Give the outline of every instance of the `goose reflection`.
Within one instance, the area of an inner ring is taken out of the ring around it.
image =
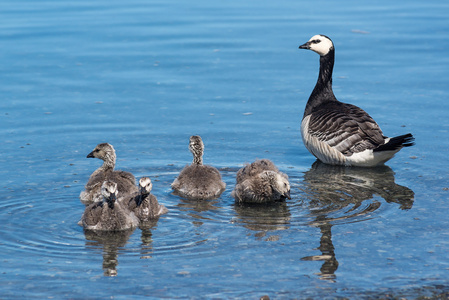
[[[84,230],[86,241],[86,246],[92,246],[96,247],[101,246],[103,250],[103,271],[105,276],[117,276],[118,255],[119,249],[125,246],[130,237],[134,230],[133,228],[129,230],[115,231],[104,231]]]
[[[84,230],[87,246],[96,247],[102,247],[103,251],[103,266],[104,276],[116,276],[117,274],[118,256],[120,248],[125,246],[135,229],[129,229],[131,230],[115,231],[106,231]],[[156,229],[159,218],[148,220],[140,223],[139,228],[141,231],[141,246],[140,250],[141,254],[141,259],[147,259],[152,258],[153,251],[153,236],[152,231]]]
[[[336,279],[335,272],[339,266],[335,254],[331,230],[333,225],[358,221],[371,218],[369,214],[377,210],[382,204],[379,196],[389,203],[396,203],[399,209],[406,210],[412,208],[414,200],[414,192],[408,188],[395,183],[394,172],[387,166],[381,166],[373,168],[367,168],[347,167],[327,165],[316,160],[309,171],[304,173],[303,190],[309,205],[310,213],[313,219],[308,225],[320,228],[321,233],[320,244],[318,248],[322,255],[309,256],[301,259],[308,261],[323,261],[319,275],[321,279],[332,280]]]
[[[262,239],[271,231],[285,230],[290,227],[290,223],[291,215],[288,207],[286,201],[281,201],[268,204],[253,205],[255,204],[239,204],[237,203],[233,206],[237,215],[236,223],[241,223],[244,227],[257,232],[254,237]],[[264,239],[268,241],[278,240],[278,236],[274,235]]]
[[[143,222],[138,226],[141,230],[141,259],[147,259],[152,258],[153,251],[153,237],[152,230],[156,229],[158,220],[158,217],[157,219],[149,220]]]
[[[212,210],[218,210],[221,208],[216,205],[220,203],[218,199],[210,200],[201,200],[189,199],[181,198],[180,202],[177,206],[179,207],[181,211],[186,211],[188,216],[190,216],[195,221],[191,222],[197,227],[202,226],[205,220],[210,220],[210,218],[203,216],[203,213]]]

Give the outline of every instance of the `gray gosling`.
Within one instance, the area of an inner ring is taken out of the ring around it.
[[[275,165],[269,159],[264,159],[260,160],[257,160],[251,164],[248,164],[237,172],[235,189],[231,193],[238,203],[267,203],[282,200],[286,198],[291,199],[290,194],[290,186],[287,175],[279,171]]]
[[[138,219],[142,222],[157,218],[157,217],[168,212],[168,209],[163,205],[159,204],[157,198],[151,192],[153,185],[150,178],[146,177],[142,177],[139,181],[139,185],[140,193],[129,201],[128,206],[129,210],[135,214]]]
[[[119,201],[117,201],[117,184],[111,181],[104,181],[101,187],[101,193],[103,197],[103,201],[94,203],[86,207],[79,224],[83,226],[86,229],[90,230],[113,231],[118,231],[130,229],[138,226],[139,221],[135,215],[125,206]]]
[[[97,145],[93,151],[87,155],[87,158],[97,158],[104,161],[103,165],[93,172],[88,181],[85,187],[85,190],[80,193],[80,199],[83,204],[88,205],[94,202],[102,201],[101,189],[102,183],[106,180],[110,180],[116,183],[119,195],[120,195],[120,200],[127,197],[139,192],[135,184],[135,177],[129,172],[114,170],[116,159],[116,154],[113,146],[107,143],[102,143]]]
[[[208,165],[203,165],[203,159],[204,145],[200,136],[191,136],[190,138],[189,149],[193,155],[193,161],[191,165],[186,165],[174,181],[171,186],[175,193],[182,197],[190,199],[197,199],[197,200],[218,198],[225,189],[226,185],[222,180],[220,173],[216,168]]]

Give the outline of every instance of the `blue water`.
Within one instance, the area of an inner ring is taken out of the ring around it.
[[[433,296],[449,292],[449,162],[449,118],[449,54],[449,4],[443,1],[423,1],[361,3],[357,1],[186,1],[5,1],[0,4],[0,138],[0,298],[144,298],[229,298],[256,299],[265,294],[274,299],[339,297],[360,298]],[[334,91],[338,99],[363,107],[379,122],[385,134],[392,136],[412,132],[416,138],[416,146],[402,150],[384,168],[368,169],[335,168],[319,164],[302,144],[299,129],[305,103],[315,83],[318,71],[318,54],[296,48],[318,32],[332,37],[335,45]],[[77,198],[89,176],[102,162],[84,158],[100,141],[113,144],[118,155],[117,168],[132,172],[136,177],[150,176],[154,182],[153,192],[170,211],[151,227],[113,236],[87,236],[77,223],[85,207]],[[269,158],[291,178],[292,200],[265,207],[236,206],[231,195],[237,169],[257,158]],[[172,195],[170,185],[183,166],[191,162],[187,139],[194,134],[201,135],[205,144],[204,162],[219,168],[228,187],[218,200],[190,201]]]

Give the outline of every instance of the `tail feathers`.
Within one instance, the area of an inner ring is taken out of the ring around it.
[[[415,139],[412,134],[409,133],[407,134],[391,138],[390,139],[387,143],[380,146],[373,150],[374,152],[381,151],[393,151],[398,150],[404,147],[409,147],[415,145],[414,141]]]

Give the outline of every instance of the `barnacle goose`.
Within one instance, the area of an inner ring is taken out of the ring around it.
[[[94,150],[87,155],[87,158],[97,158],[103,160],[103,164],[96,170],[92,173],[85,187],[85,190],[80,193],[80,199],[83,204],[88,205],[94,202],[100,202],[103,198],[101,194],[101,186],[105,180],[110,180],[116,183],[120,198],[119,200],[126,198],[138,192],[137,186],[135,184],[135,179],[134,175],[128,172],[118,170],[114,170],[116,161],[116,155],[114,147],[108,143],[101,143],[96,146]]]
[[[168,212],[168,209],[163,205],[159,203],[155,195],[151,194],[152,189],[153,185],[151,179],[147,177],[142,177],[139,181],[139,194],[133,197],[129,200],[128,205],[129,210],[133,212],[140,221],[143,222],[158,218],[159,216]]]
[[[191,165],[186,165],[174,181],[171,186],[175,193],[183,197],[190,199],[195,199],[199,200],[204,199],[212,199],[218,197],[225,189],[226,185],[222,180],[220,173],[216,168],[208,165],[203,165],[203,159],[204,145],[200,136],[190,136],[189,149],[193,155],[193,161]]]
[[[414,145],[414,138],[411,133],[390,138],[384,136],[379,126],[370,115],[357,106],[340,102],[336,98],[332,89],[332,75],[334,63],[335,51],[333,43],[330,38],[324,35],[315,35],[307,42],[298,48],[303,49],[308,49],[320,54],[320,66],[318,80],[307,102],[301,125],[301,131],[303,142],[308,150],[321,161],[328,164],[338,165],[372,167],[383,164],[390,159],[402,148]]]
[[[238,203],[267,203],[282,200],[286,198],[290,198],[290,186],[287,175],[279,171],[272,161],[266,159],[262,159],[246,165],[237,172],[235,189],[232,191],[232,195]]]
[[[111,181],[104,181],[101,187],[101,192],[103,199],[101,202],[96,202],[86,207],[79,224],[88,230],[115,231],[125,230],[133,228],[138,225],[139,221],[134,213],[130,212],[126,206],[117,200],[117,194],[118,192],[116,183]]]

